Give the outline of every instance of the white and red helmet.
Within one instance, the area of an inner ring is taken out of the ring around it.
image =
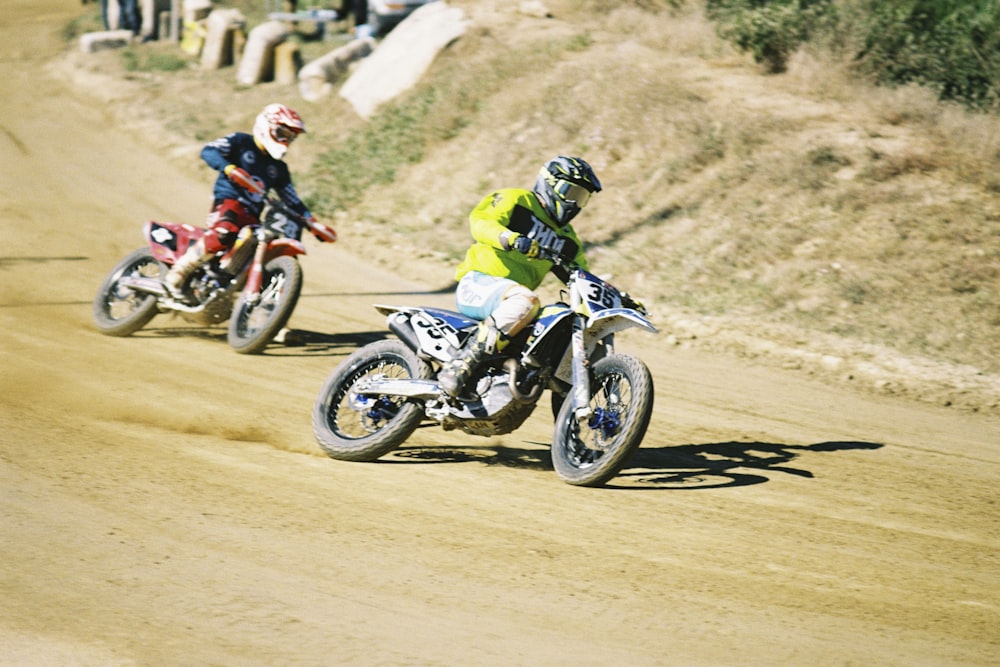
[[[305,125],[298,113],[284,104],[274,103],[266,106],[256,118],[253,128],[253,135],[262,148],[275,159],[282,159],[292,141],[300,134],[306,132]]]

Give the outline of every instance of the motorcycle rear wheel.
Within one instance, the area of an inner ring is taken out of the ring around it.
[[[153,319],[158,312],[156,295],[136,291],[119,285],[123,279],[129,277],[159,278],[166,272],[166,266],[154,258],[148,249],[139,249],[131,253],[119,262],[104,279],[93,301],[92,311],[94,322],[101,333],[109,336],[126,337],[141,329]]]
[[[573,401],[569,395],[562,405],[557,418],[551,451],[553,465],[560,478],[571,485],[593,487],[603,485],[618,473],[641,443],[649,424],[653,406],[653,380],[644,362],[628,355],[613,355],[602,359],[592,366],[590,407],[592,414],[589,424],[579,424],[573,412]]]
[[[260,298],[254,305],[248,302],[245,293],[240,296],[230,319],[227,338],[230,345],[236,352],[243,354],[256,354],[262,352],[270,342],[288,322],[297,304],[303,282],[301,266],[293,257],[279,256],[265,264]]]
[[[404,442],[420,424],[423,416],[423,405],[396,397],[375,397],[362,406],[351,405],[350,390],[368,375],[381,374],[394,378],[430,379],[432,373],[430,367],[399,340],[388,339],[370,344],[349,355],[326,380],[315,402],[312,421],[314,434],[319,445],[331,458],[347,461],[373,461],[392,451]]]

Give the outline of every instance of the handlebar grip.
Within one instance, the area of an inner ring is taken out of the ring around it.
[[[565,259],[561,254],[551,247],[541,246],[540,248],[538,258],[550,261],[554,264],[569,271],[577,269],[579,267],[573,261]]]
[[[323,242],[332,243],[337,242],[337,235],[335,230],[328,226],[321,223],[314,223],[306,220],[306,223],[315,236]]]
[[[225,176],[235,184],[253,193],[261,195],[265,194],[265,190],[260,185],[254,181],[248,172],[241,168],[235,166],[232,168],[227,167]]]

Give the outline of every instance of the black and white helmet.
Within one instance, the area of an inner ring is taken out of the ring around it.
[[[561,227],[566,226],[588,202],[592,193],[601,191],[601,185],[591,166],[581,158],[575,157],[560,156],[545,163],[540,170],[534,186],[534,192],[550,217]]]

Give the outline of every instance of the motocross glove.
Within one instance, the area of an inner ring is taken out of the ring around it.
[[[626,308],[630,308],[637,311],[642,314],[646,315],[648,312],[642,301],[633,297],[628,292],[622,292],[621,295],[622,306]]]
[[[321,242],[327,242],[332,243],[337,241],[337,233],[333,228],[318,221],[314,215],[310,214],[305,219],[312,234]]]
[[[235,184],[243,188],[252,192],[261,192],[261,187],[256,183],[248,172],[234,164],[230,164],[225,167],[224,172],[227,178]]]
[[[511,247],[529,258],[534,258],[538,257],[540,250],[539,243],[535,240],[522,235],[519,235],[514,241]]]

